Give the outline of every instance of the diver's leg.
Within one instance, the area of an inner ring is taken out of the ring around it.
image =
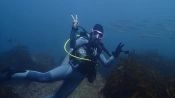
[[[44,73],[36,71],[28,70],[22,73],[16,73],[12,75],[12,79],[23,79],[35,81],[40,82],[49,82],[57,80],[61,80],[65,78],[66,76],[72,72],[72,68],[70,64],[68,63],[69,61],[69,56],[66,56],[66,57],[61,65],[49,71]]]
[[[81,82],[84,78],[85,76],[84,75],[77,71],[73,71],[67,78],[68,79],[65,79],[63,83],[57,92],[52,98],[67,98],[76,88]]]

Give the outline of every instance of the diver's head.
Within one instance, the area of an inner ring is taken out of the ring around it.
[[[101,40],[103,37],[103,26],[99,24],[95,24],[93,28],[92,27],[91,38],[93,40]]]

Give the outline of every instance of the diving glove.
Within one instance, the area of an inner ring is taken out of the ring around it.
[[[122,51],[122,47],[125,45],[120,42],[115,50],[115,51],[112,52],[112,53],[115,58],[119,56]]]

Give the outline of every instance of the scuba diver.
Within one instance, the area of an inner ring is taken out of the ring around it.
[[[87,78],[90,83],[91,83],[95,80],[96,76],[96,66],[97,64],[108,65],[116,58],[117,58],[122,51],[122,46],[123,48],[124,44],[120,43],[112,54],[110,54],[106,48],[104,46],[101,40],[102,40],[104,31],[103,26],[99,24],[95,24],[90,33],[87,33],[79,24],[77,15],[73,16],[74,15],[71,15],[73,20],[72,25],[72,27],[70,35],[70,48],[65,58],[61,64],[61,65],[47,72],[42,73],[42,72],[35,71],[31,70],[26,70],[23,72],[12,71],[12,70],[5,71],[3,72],[7,74],[3,76],[4,81],[5,80],[24,79],[39,82],[51,82],[55,81],[64,80],[64,81],[59,90],[52,96],[48,98],[67,98],[81,82],[83,79]],[[79,34],[77,34],[79,29],[83,29],[84,32],[79,35],[81,36],[76,36]],[[104,55],[105,52],[109,57],[107,60],[105,56]],[[1,77],[0,81],[1,79],[2,81],[2,75]]]

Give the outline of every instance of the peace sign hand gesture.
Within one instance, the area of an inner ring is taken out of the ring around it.
[[[76,14],[75,17],[72,15],[71,16],[73,20],[73,25],[71,26],[75,29],[78,29],[79,22],[78,21],[78,16]]]

